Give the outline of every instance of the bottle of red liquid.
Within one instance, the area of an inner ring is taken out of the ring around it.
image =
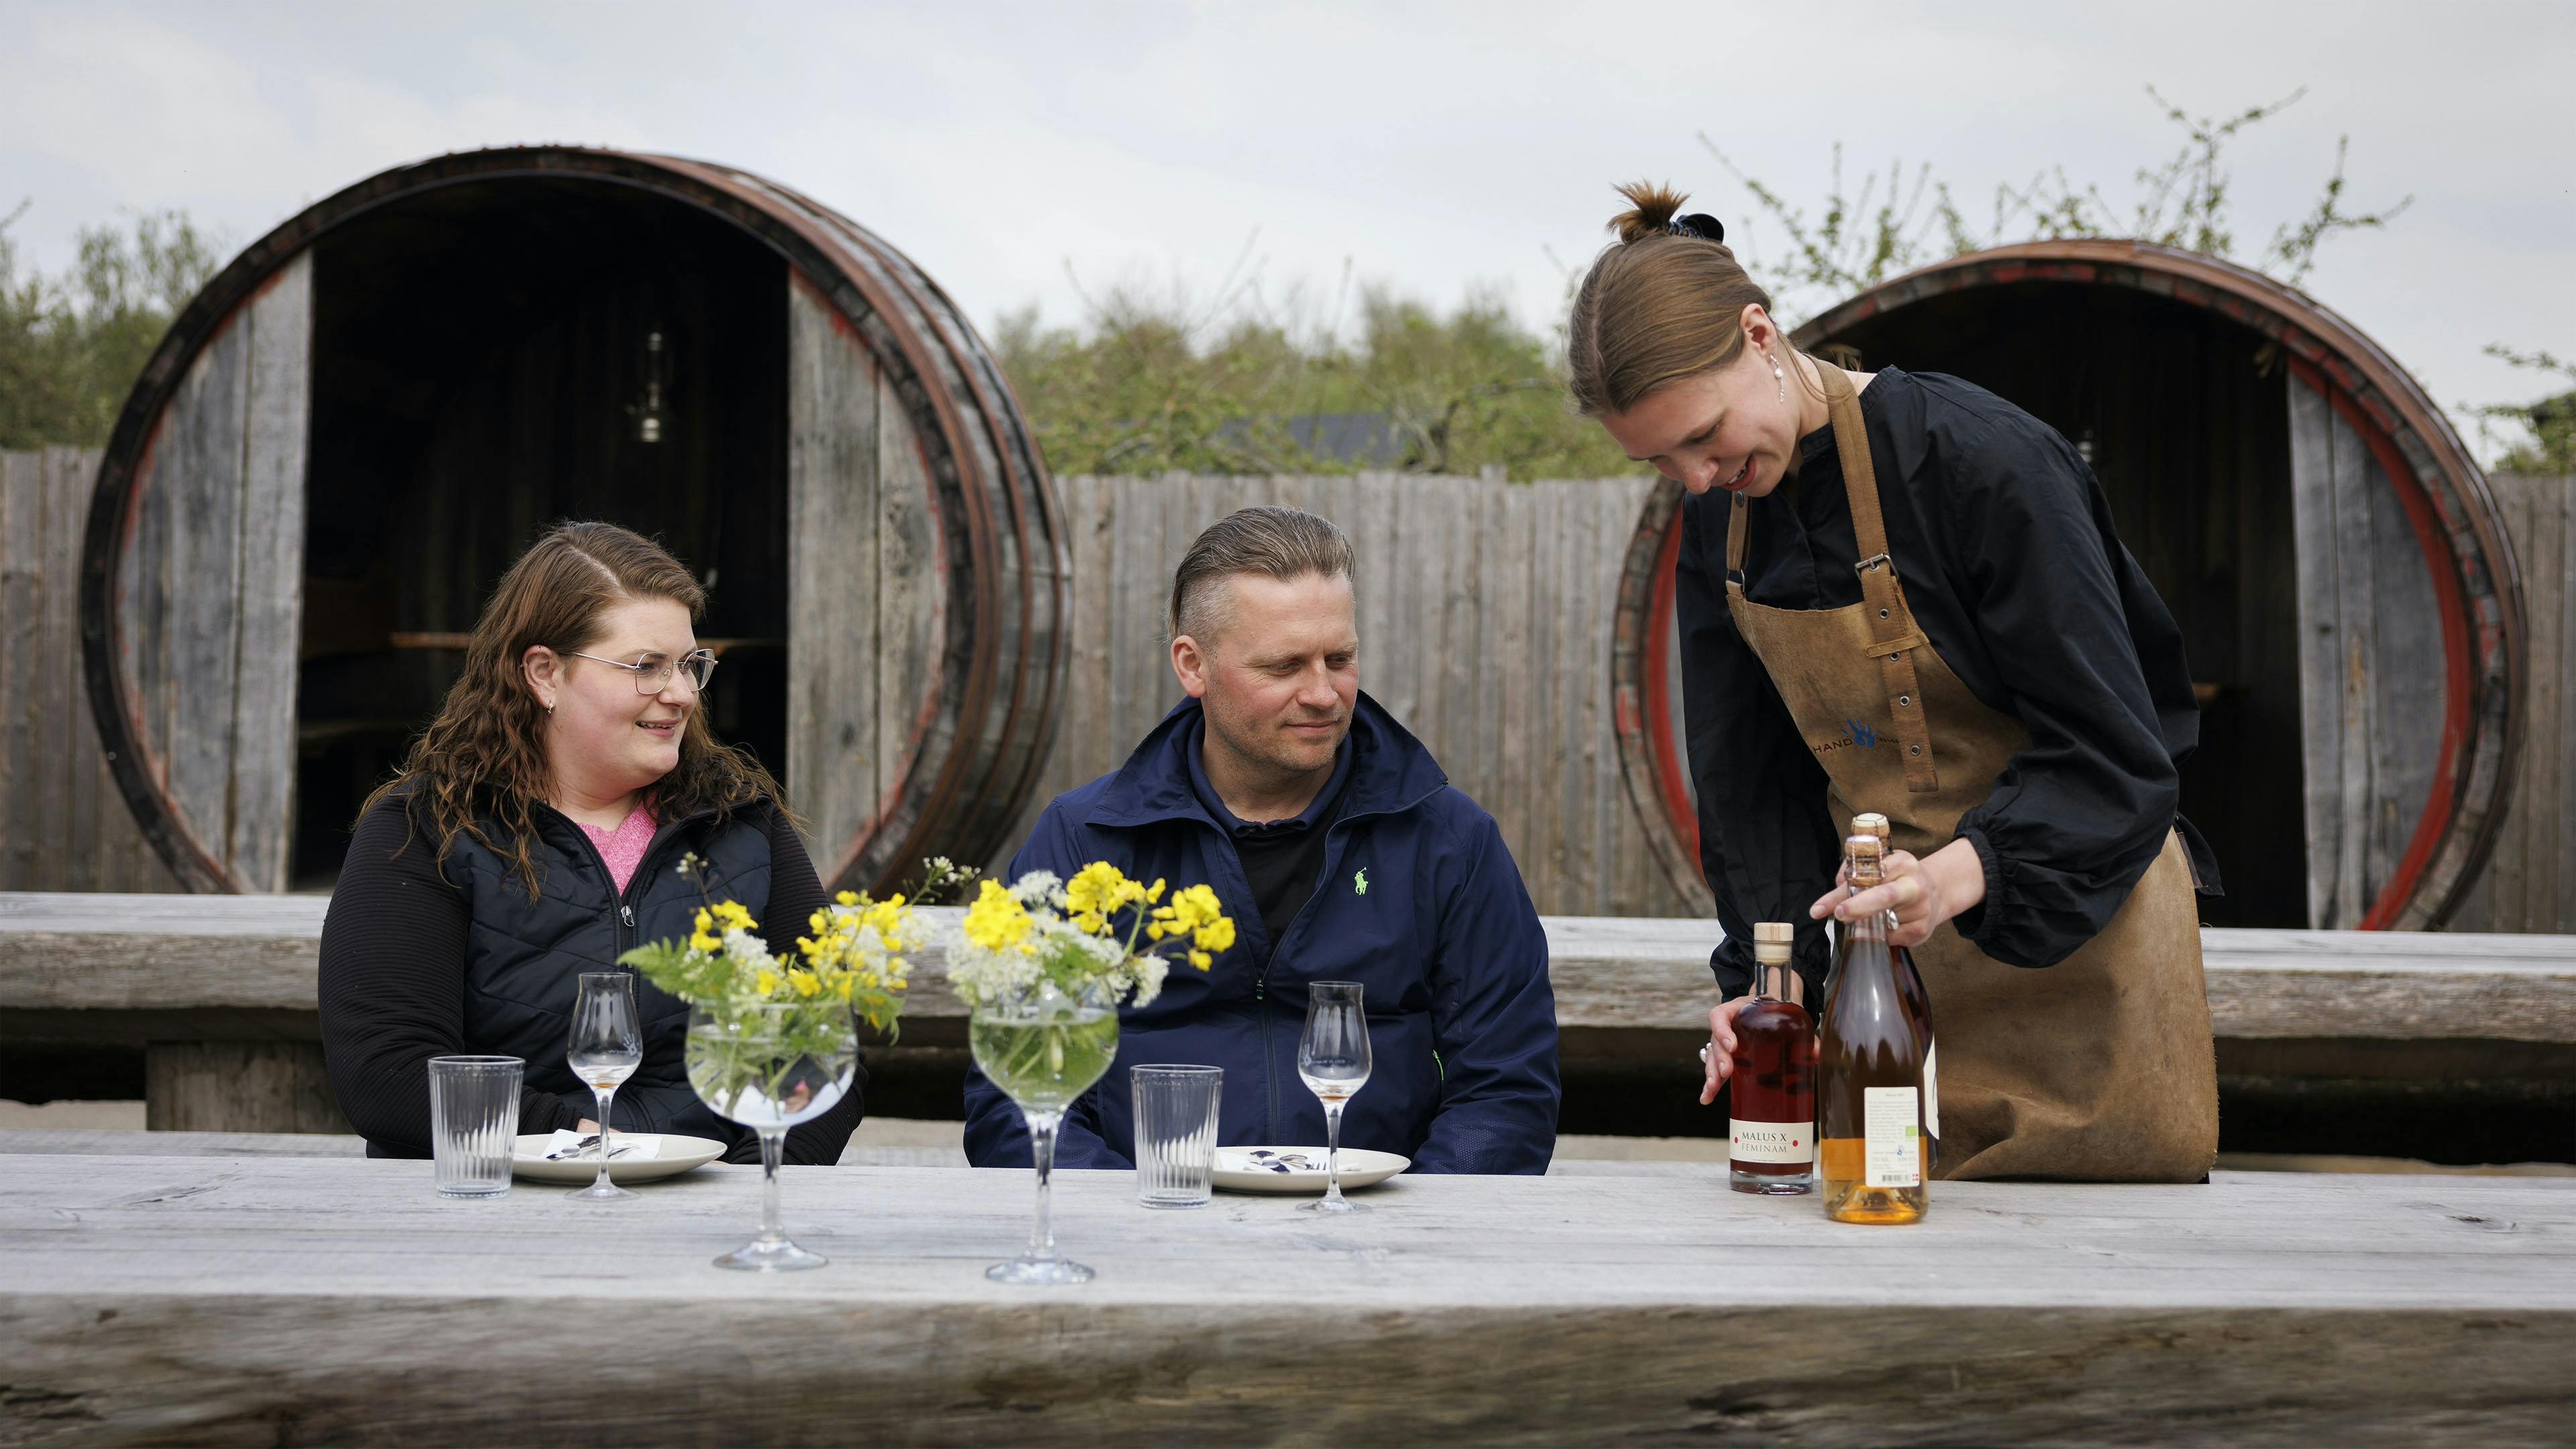
[[[1794,928],[1788,923],[1766,922],[1755,925],[1756,974],[1751,993],[1755,1000],[1734,1019],[1737,1046],[1728,1090],[1730,1106],[1730,1185],[1735,1191],[1771,1195],[1803,1194],[1814,1190],[1815,1110],[1813,1083],[1816,1043],[1813,1019],[1800,1002],[1804,984],[1789,965]]]

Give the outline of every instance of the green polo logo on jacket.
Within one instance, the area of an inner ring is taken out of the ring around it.
[[[1354,874],[1353,887],[1355,895],[1364,896],[1368,893],[1369,886],[1366,868],[1361,868]]]

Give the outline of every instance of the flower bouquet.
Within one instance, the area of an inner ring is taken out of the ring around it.
[[[772,953],[746,908],[732,900],[712,901],[697,911],[689,938],[639,946],[619,958],[662,989],[693,1004],[685,1045],[685,1067],[695,1092],[713,1111],[758,1133],[764,1168],[764,1211],[761,1232],[749,1246],[716,1260],[719,1266],[769,1271],[820,1266],[826,1260],[788,1241],[779,1220],[777,1174],[786,1130],[837,1106],[854,1078],[858,1049],[853,1015],[890,1034],[895,1031],[911,968],[908,954],[927,943],[928,932],[918,913],[900,893],[881,901],[846,890],[811,915],[791,959]],[[700,865],[692,855],[681,862],[682,873],[695,878]]]
[[[1023,1257],[989,1268],[987,1277],[1011,1282],[1070,1283],[1090,1280],[1092,1269],[1056,1256],[1049,1215],[1049,1181],[1056,1134],[1071,1103],[1104,1075],[1116,1055],[1119,1004],[1146,1005],[1157,997],[1175,956],[1201,972],[1235,942],[1235,928],[1212,889],[1203,884],[1168,893],[1165,881],[1135,882],[1107,862],[1093,862],[1067,881],[1047,872],[1031,872],[1009,886],[985,879],[947,952],[946,973],[955,995],[971,1009],[970,1044],[976,1065],[1021,1107],[1029,1131],[1038,1195],[1030,1249]]]

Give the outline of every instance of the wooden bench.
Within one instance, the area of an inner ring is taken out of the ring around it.
[[[147,1119],[158,1129],[345,1132],[322,1079],[315,1012],[315,954],[328,898],[305,896],[0,894],[0,1039],[117,1042],[147,1048]],[[2278,1068],[2323,1076],[2459,1072],[2461,1063],[2506,1061],[2517,1072],[2565,1074],[2576,1061],[2576,936],[2205,930],[2207,985],[2224,1069]],[[1569,1056],[1639,1054],[1685,1060],[1715,995],[1706,961],[1718,928],[1707,920],[1545,917],[1559,1017]],[[962,1008],[933,970],[915,975],[905,1042],[962,1043]]]

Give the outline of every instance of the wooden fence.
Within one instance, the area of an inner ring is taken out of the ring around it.
[[[100,456],[97,451],[58,448],[35,452],[0,452],[0,891],[173,891],[180,886],[143,838],[102,757],[84,683],[78,614],[78,575],[82,536]]]
[[[1497,480],[1366,474],[1347,477],[1078,477],[1060,480],[1073,558],[1072,661],[1068,699],[1033,809],[1055,794],[1114,768],[1180,695],[1167,660],[1163,620],[1171,577],[1190,541],[1208,524],[1239,507],[1268,502],[1302,507],[1337,521],[1355,541],[1361,686],[1426,743],[1454,783],[1496,817],[1540,911],[1567,914],[1678,916],[1692,913],[1656,863],[1622,781],[1611,715],[1610,654],[1617,579],[1649,485],[1645,479],[1509,484]]]
[[[1648,485],[1636,479],[1528,484],[1379,474],[1350,477],[1078,477],[1060,480],[1073,563],[1072,672],[1057,737],[1027,818],[1055,794],[1111,769],[1179,696],[1164,653],[1162,615],[1172,569],[1196,532],[1228,511],[1258,501],[1302,506],[1339,521],[1357,544],[1362,686],[1426,742],[1456,784],[1496,816],[1540,910],[1551,914],[1677,916],[1689,913],[1655,864],[1618,769],[1608,683],[1615,582]],[[177,887],[137,832],[100,756],[82,682],[75,574],[97,453],[59,449],[0,458],[0,890],[171,890]],[[2494,856],[2454,930],[2576,932],[2576,575],[2576,479],[2500,476],[2491,480],[2519,555],[2529,617],[2529,690],[2519,774]]]

